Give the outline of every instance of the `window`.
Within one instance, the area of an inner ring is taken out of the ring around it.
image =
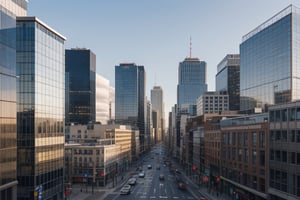
[[[294,121],[296,119],[295,112],[295,108],[291,108],[289,111],[289,121]]]
[[[255,166],[256,162],[256,151],[254,149],[252,152],[252,164],[254,164]]]
[[[261,166],[265,166],[265,151],[260,151],[259,160],[260,158],[260,164]]]
[[[289,141],[291,142],[295,142],[295,130],[290,130],[289,133]]]
[[[244,146],[248,146],[248,133],[244,133]]]
[[[297,108],[296,113],[296,120],[300,120],[300,108]]]
[[[257,139],[257,133],[256,132],[252,132],[252,146],[255,147],[256,147]]]
[[[300,130],[297,130],[296,138],[296,142],[299,143],[300,143]]]
[[[287,109],[283,109],[285,110],[282,110],[282,121],[285,121],[283,122],[287,121]]]
[[[287,152],[286,151],[282,151],[282,162],[287,162]]]
[[[261,148],[264,148],[265,146],[265,134],[262,130],[259,135],[259,144]]]

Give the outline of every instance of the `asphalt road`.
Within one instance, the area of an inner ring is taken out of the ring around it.
[[[137,177],[137,181],[136,185],[131,187],[131,193],[127,195],[120,195],[114,199],[120,200],[129,199],[127,200],[153,199],[190,199],[188,200],[196,199],[186,190],[182,190],[178,188],[177,182],[175,178],[175,174],[170,172],[169,168],[164,162],[165,159],[167,159],[162,146],[155,146],[152,151],[145,155],[142,159],[139,164],[145,172],[145,178],[139,178],[138,175],[139,171],[135,171],[136,175],[132,175]],[[159,175],[163,174],[166,180],[159,180]],[[148,165],[152,165],[152,169],[148,169]],[[160,170],[156,167],[160,165]]]

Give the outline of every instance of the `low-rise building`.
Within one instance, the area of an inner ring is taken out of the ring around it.
[[[252,115],[223,120],[220,122],[222,135],[221,142],[221,147],[222,151],[221,158],[221,175],[218,180],[214,179],[211,180],[211,186],[215,187],[219,184],[221,184],[220,190],[236,199],[256,199],[258,200],[267,199],[268,191],[268,175],[269,157],[268,159],[269,144],[268,140],[269,130],[268,113],[263,113],[265,114]]]

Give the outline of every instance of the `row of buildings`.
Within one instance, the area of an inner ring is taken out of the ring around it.
[[[56,31],[36,17],[27,16],[27,0],[6,0],[0,2],[0,12],[1,16],[0,29],[0,45],[1,49],[0,72],[0,199],[4,200],[19,199],[63,199],[65,194],[65,183],[75,183],[90,184],[94,186],[102,186],[111,181],[116,181],[115,177],[120,172],[126,170],[133,160],[146,151],[154,144],[162,140],[164,129],[163,93],[161,86],[155,86],[151,92],[151,101],[146,98],[146,73],[143,66],[138,66],[133,63],[124,63],[115,67],[116,77],[115,89],[111,87],[108,80],[96,73],[96,56],[90,49],[65,49],[66,37]]]
[[[207,187],[212,190],[230,195],[234,199],[262,199],[281,200],[288,199],[295,200],[300,198],[300,142],[299,138],[300,88],[299,70],[300,66],[299,51],[300,23],[300,8],[290,5],[249,33],[244,36],[240,45],[240,54],[228,54],[217,67],[216,82],[216,91],[208,92],[206,84],[206,63],[196,58],[187,58],[179,64],[179,75],[177,91],[177,103],[169,114],[169,124],[168,136],[165,141],[169,147],[170,154],[177,159],[185,166],[186,172],[198,184],[202,187]]]

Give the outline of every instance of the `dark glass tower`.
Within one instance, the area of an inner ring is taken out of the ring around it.
[[[63,199],[63,191],[64,187],[63,183],[64,155],[64,136],[65,74],[65,55],[64,45],[65,37],[55,31],[35,17],[17,17],[17,67],[17,115],[18,155],[17,157],[18,199],[22,200],[43,199]]]
[[[143,66],[138,66],[133,63],[125,63],[115,67],[115,117],[116,123],[130,125],[134,128],[138,129],[140,133],[140,150],[144,152],[144,144],[145,122],[145,76],[145,71]]]
[[[218,65],[217,69],[218,71],[216,77],[216,92],[220,92],[222,94],[228,94],[229,96],[229,110],[234,110],[239,111],[240,109],[240,55],[238,54],[229,54],[225,56],[225,57]]]
[[[0,200],[16,200],[17,196],[17,142],[16,119],[16,110],[17,106],[16,101],[16,15],[25,16],[27,12],[27,1],[23,0],[17,1],[10,0],[6,1],[1,1],[0,6],[0,14],[1,18],[0,23]]]
[[[290,5],[270,19],[243,37],[243,41],[240,46],[240,104],[240,110],[244,113],[262,112],[267,111],[269,106],[272,105],[294,101],[300,98],[300,47],[299,43],[300,37],[300,9],[292,5]]]
[[[91,50],[87,49],[71,49],[66,51],[65,57],[66,71],[66,102],[65,106],[66,120],[66,124],[73,123],[86,124],[89,122],[96,122],[96,86],[96,73],[95,75],[96,67],[96,56]]]
[[[197,98],[207,91],[206,76],[206,62],[201,61],[197,58],[190,58],[190,57],[179,63],[178,75],[177,98],[177,102],[179,113],[184,113],[192,115],[196,115],[196,104]]]

